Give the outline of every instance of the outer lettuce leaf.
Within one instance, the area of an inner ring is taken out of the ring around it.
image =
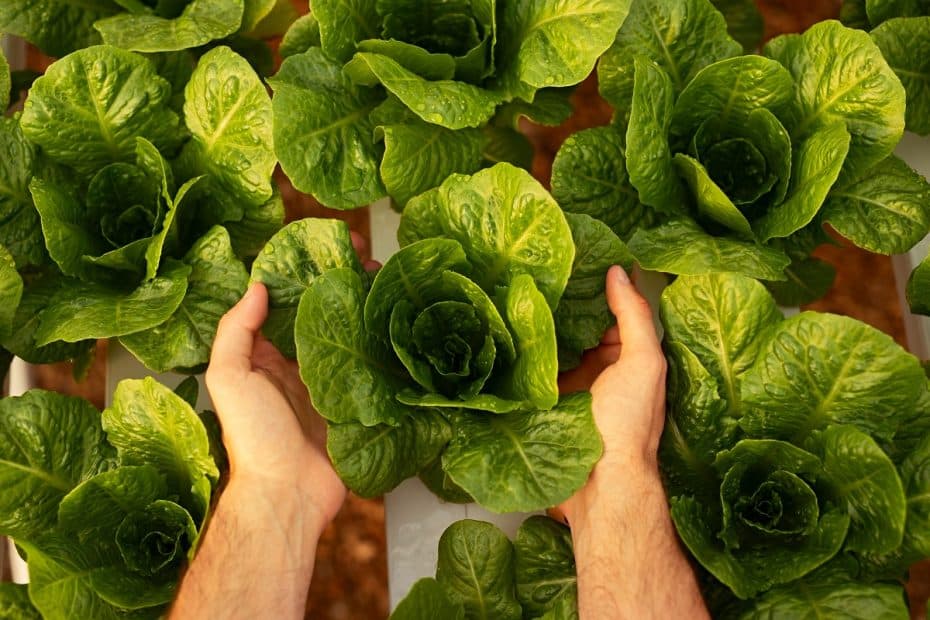
[[[327,435],[327,449],[334,466],[340,477],[353,492],[363,497],[376,497],[394,489],[398,484],[415,475],[436,459],[451,438],[451,429],[444,417],[435,411],[421,410],[413,413],[397,426],[380,425],[368,427],[356,422],[330,425]]]
[[[891,155],[857,179],[846,179],[830,191],[822,216],[838,232],[859,246],[870,251],[885,254],[895,254],[907,252],[930,231],[930,184],[898,157]]]
[[[0,339],[5,339],[11,336],[15,322],[17,309],[22,298],[24,285],[22,278],[16,270],[16,266],[12,256],[0,245]]]
[[[417,197],[408,204],[398,232],[398,239],[402,245],[433,237],[444,237],[459,240],[474,269],[476,282],[491,295],[498,286],[506,286],[519,274],[531,275],[551,308],[555,308],[570,276],[574,252],[571,242],[571,231],[561,210],[546,190],[526,172],[507,164],[500,164],[471,176],[452,175],[437,189]]]
[[[892,69],[902,82],[907,95],[906,120],[906,128],[921,135],[930,134],[930,82],[928,78],[930,71],[930,16],[925,15],[920,17],[904,18],[903,16],[883,22],[869,34]]]
[[[629,15],[623,24],[612,47],[603,55],[598,67],[599,88],[601,93],[614,107],[621,118],[628,114],[633,91],[634,67],[628,60],[636,55],[644,56],[656,63],[669,75],[676,95],[704,67],[717,61],[738,55],[742,47],[727,35],[725,20],[707,0],[687,0],[671,6],[663,0],[634,0]]]
[[[97,283],[71,281],[59,290],[39,318],[40,324],[35,334],[36,345],[43,346],[59,340],[67,342],[123,336],[149,329],[164,322],[177,310],[185,296],[191,267],[174,261],[161,275],[140,285],[136,289],[128,291]]]
[[[55,63],[32,85],[21,120],[22,129],[28,139],[41,147],[46,156],[83,174],[89,174],[114,161],[132,161],[136,151],[136,137],[144,137],[155,145],[159,151],[169,151],[180,143],[179,119],[169,106],[171,87],[145,58],[113,47],[97,46],[78,51]]]
[[[762,15],[759,11],[754,0],[712,0],[715,8],[723,14],[727,23],[728,33],[741,44],[747,53],[755,51],[761,43],[763,34],[764,22]]]
[[[410,380],[383,342],[363,328],[365,292],[360,276],[351,269],[330,269],[314,280],[301,297],[296,320],[295,338],[302,379],[309,389],[314,406],[326,420],[337,423],[358,421],[367,426],[382,424],[397,426],[414,412],[394,399],[395,395],[410,384]]]
[[[86,401],[49,392],[30,391],[25,396],[0,400],[0,478],[4,491],[0,499],[0,533],[25,541],[53,528],[57,523],[58,506],[62,499],[83,481],[112,466],[114,452],[105,442],[98,411]]]
[[[672,163],[672,154],[668,139],[672,117],[674,101],[673,84],[668,74],[655,63],[638,54],[634,59],[635,72],[629,123],[626,134],[627,154],[627,168],[630,182],[638,191],[640,201],[662,212],[669,213],[683,212],[687,206],[685,194]]]
[[[465,620],[465,610],[462,604],[452,598],[444,586],[432,578],[422,578],[412,585],[410,592],[398,604],[390,616],[390,620],[432,620],[436,618],[441,618],[451,620]]]
[[[0,122],[0,151],[7,156],[0,158],[0,223],[0,242],[12,254],[17,266],[21,268],[26,266],[39,265],[48,260],[37,213],[33,205],[29,190],[29,186],[35,163],[34,147],[26,140],[16,119],[2,118]]]
[[[279,53],[283,59],[306,52],[311,48],[321,46],[320,24],[313,12],[298,18],[286,32],[279,46]]]
[[[879,25],[885,21],[897,17],[914,17],[926,14],[926,8],[920,0],[865,0],[865,8],[870,22],[874,25]]]
[[[377,3],[371,0],[310,0],[311,14],[316,16],[319,26],[323,52],[334,61],[345,63],[354,53],[358,42],[368,39],[377,39],[380,35],[381,20],[376,8]]]
[[[0,28],[3,32],[22,37],[35,45],[48,55],[59,57],[79,49],[100,43],[99,34],[91,27],[97,20],[120,11],[120,7],[111,0],[92,0],[78,4],[62,0],[36,0],[32,2],[9,2],[0,6]]]
[[[273,101],[275,151],[285,172],[298,190],[312,194],[326,206],[345,209],[369,203],[385,195],[378,173],[380,154],[371,136],[374,127],[368,115],[383,99],[375,90],[356,86],[342,73],[341,66],[326,58],[318,48],[311,48],[307,52],[287,58],[276,76],[269,81],[275,93]],[[298,136],[294,136],[294,127],[301,127]],[[373,4],[365,0],[364,6]]]
[[[0,616],[13,620],[41,620],[41,616],[38,610],[34,606],[28,596],[28,586],[25,584],[3,583],[0,586]]]
[[[5,57],[1,51],[0,53],[0,111],[5,112],[10,104],[11,85],[10,67]]]
[[[464,606],[466,618],[493,618],[503,620],[518,620],[522,617],[520,605],[515,597],[514,576],[514,556],[513,545],[503,532],[490,523],[471,520],[454,522],[440,537],[436,578],[437,582],[444,587],[450,598]]]
[[[243,23],[244,0],[190,0],[177,18],[169,19],[152,14],[122,13],[96,22],[94,26],[106,44],[138,52],[167,52],[199,47],[237,32]]]
[[[566,364],[572,365],[580,361],[580,352],[597,346],[605,331],[616,321],[606,302],[606,274],[611,265],[619,265],[628,270],[632,267],[633,258],[626,247],[605,224],[587,215],[566,213],[566,218],[570,226],[576,251],[572,272],[554,315],[556,333],[559,345],[560,366],[563,371]]]
[[[730,414],[740,410],[741,385],[747,373],[763,356],[770,335],[782,320],[782,315],[763,285],[749,278],[714,274],[705,276],[679,278],[663,292],[660,311],[668,342],[681,344],[688,349],[711,375],[720,380],[720,396],[726,400]],[[689,373],[691,380],[696,376]]]
[[[623,240],[628,240],[636,228],[649,226],[654,223],[655,216],[651,209],[640,202],[638,194],[627,176],[625,135],[612,126],[581,130],[569,136],[556,155],[552,170],[552,195],[566,212],[588,215],[605,223]]]
[[[811,433],[833,423],[852,425],[876,438],[891,438],[905,414],[915,405],[925,379],[918,360],[902,349],[888,336],[864,324],[846,317],[808,312],[784,321],[759,354],[756,362],[743,378],[741,385],[741,398],[746,410],[739,423],[751,436],[785,438],[801,441]],[[832,353],[838,350],[845,351],[841,357]]]
[[[182,158],[187,164],[188,177],[207,175],[198,191],[208,194],[210,201],[218,201],[228,216],[208,224],[221,223],[226,220],[240,220],[245,206],[266,204],[272,197],[271,176],[277,162],[272,147],[272,105],[263,83],[243,58],[227,47],[220,47],[212,50],[201,58],[185,90],[185,121],[192,137]]]
[[[497,53],[498,89],[510,95],[506,99],[512,99],[514,95],[531,102],[537,89],[556,86],[569,86],[579,83],[592,71],[595,62],[610,46],[630,9],[631,0],[562,0],[555,2],[544,0],[527,0],[520,2],[502,2],[498,37],[502,46]]]
[[[575,562],[570,529],[547,517],[535,516],[526,520],[521,526],[514,541],[516,592],[524,612],[524,617],[542,617],[552,610],[558,610],[560,605],[577,610],[577,592]]]
[[[292,358],[296,356],[296,346],[294,342],[294,328],[298,305],[303,292],[316,278],[328,269],[349,268],[362,275],[362,267],[352,245],[348,227],[345,223],[337,220],[306,218],[291,223],[276,234],[263,248],[252,264],[251,281],[264,283],[269,293],[269,312],[262,331],[286,357]]]
[[[679,219],[660,225],[654,229],[637,231],[629,241],[629,249],[643,268],[681,275],[697,275],[715,273],[736,273],[765,280],[784,280],[784,270],[790,263],[788,256],[774,247],[762,246],[723,237],[715,237],[705,232],[692,221]]]
[[[844,123],[852,137],[849,154],[844,166],[845,173],[856,177],[888,156],[901,138],[904,127],[905,93],[900,81],[882,57],[881,52],[866,33],[846,28],[836,20],[817,23],[802,35],[782,36],[768,44],[764,50],[766,55],[782,63],[793,75],[798,86],[793,107],[789,109],[788,127],[797,142],[835,123]]]
[[[910,276],[906,288],[906,294],[911,312],[917,314],[930,315],[930,259],[925,258],[914,270]]]
[[[191,247],[182,261],[191,268],[184,298],[171,316],[164,322],[150,329],[121,337],[119,342],[149,368],[157,372],[163,372],[174,369],[195,369],[207,364],[220,318],[241,298],[247,288],[248,273],[233,252],[228,233],[222,227],[214,227]]]
[[[507,512],[537,509],[541,506],[555,505],[567,498],[585,482],[593,465],[601,456],[602,446],[590,409],[590,395],[585,392],[563,397],[553,410],[495,416],[463,413],[453,417],[453,439],[443,455],[443,468],[454,482],[471,495],[483,506],[495,512]]]

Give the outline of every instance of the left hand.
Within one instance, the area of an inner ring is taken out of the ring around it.
[[[332,521],[345,499],[346,489],[331,465],[326,450],[326,429],[324,421],[312,407],[307,390],[299,376],[296,362],[288,360],[259,332],[268,314],[268,293],[263,284],[252,284],[241,301],[221,319],[206,376],[206,383],[220,421],[230,464],[230,487],[245,487],[272,502],[296,499],[302,510],[309,510],[321,529]]]

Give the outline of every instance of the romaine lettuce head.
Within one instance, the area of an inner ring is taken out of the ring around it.
[[[124,344],[152,370],[195,370],[206,364],[219,318],[244,292],[248,276],[242,260],[255,254],[283,221],[283,202],[270,183],[275,161],[271,145],[271,102],[262,82],[244,59],[225,46],[205,52],[193,70],[185,71],[183,59],[155,63],[140,55],[106,45],[80,50],[54,63],[30,91],[20,125],[28,147],[22,168],[8,174],[15,187],[27,183],[35,207],[17,199],[10,204],[31,212],[41,220],[41,233],[55,270],[64,276],[59,287],[44,296],[46,305],[29,331],[29,342],[16,343],[17,350],[31,351],[55,342],[75,343],[100,338],[125,337]],[[43,257],[32,257],[24,234],[12,248],[26,265]],[[172,78],[171,82],[157,74],[159,68]],[[178,107],[177,89],[184,99]]]
[[[401,247],[370,280],[354,255],[345,223],[306,219],[290,224],[275,235],[253,264],[252,278],[269,286],[271,306],[267,335],[286,353],[295,352],[316,409],[330,422],[329,451],[339,474],[354,491],[367,496],[382,494],[410,476],[423,473],[441,493],[459,498],[469,496],[493,510],[512,511],[551,504],[582,483],[601,450],[586,394],[558,397],[558,369],[576,364],[583,350],[595,346],[612,319],[604,297],[605,273],[612,264],[630,265],[624,245],[602,224],[583,216],[566,217],[552,199],[528,173],[504,163],[471,176],[454,175],[439,187],[412,200],[405,211],[398,234]]]
[[[873,252],[891,254],[907,251],[930,230],[930,185],[892,153],[904,130],[905,94],[900,81],[869,36],[833,21],[818,23],[803,34],[778,37],[765,46],[764,55],[740,55],[740,46],[728,36],[724,19],[707,0],[636,0],[613,46],[599,64],[600,90],[615,108],[615,126],[584,131],[565,142],[553,166],[553,193],[567,211],[589,214],[609,224],[629,245],[642,267],[682,275],[732,271],[773,282],[788,281],[773,288],[786,303],[800,304],[825,293],[833,272],[809,256],[822,237],[816,234],[825,222],[854,243]]]
[[[518,1],[514,0],[312,0],[311,16],[296,23],[284,41],[285,62],[271,83],[275,93],[275,147],[283,168],[297,189],[312,194],[326,206],[343,209],[360,207],[389,194],[401,207],[411,198],[438,185],[452,173],[472,174],[484,165],[504,161],[530,168],[532,147],[516,129],[521,116],[556,126],[571,113],[567,90],[588,76],[598,57],[609,47],[629,8],[629,0]]]
[[[851,318],[807,312],[784,320],[763,284],[740,275],[682,276],[663,293],[661,305],[666,351],[670,362],[667,422],[660,449],[660,461],[672,507],[672,516],[681,538],[698,562],[736,597],[747,600],[782,584],[783,597],[767,596],[765,600],[800,605],[798,588],[817,568],[845,555],[855,559],[856,569],[845,581],[895,579],[913,562],[930,555],[923,497],[930,425],[926,420],[928,385],[920,363],[886,335]]]
[[[197,48],[237,34],[257,38],[264,38],[282,34],[297,16],[290,2],[283,0],[95,0],[88,2],[74,3],[63,0],[13,0],[0,6],[0,30],[22,37],[52,56],[63,56],[76,50],[103,42],[129,50],[143,52],[163,52]]]
[[[220,473],[211,455],[209,433],[199,417],[184,399],[150,378],[139,381],[123,381],[117,387],[112,407],[102,413],[81,399],[38,390],[0,402],[0,479],[5,492],[0,500],[0,530],[25,551],[30,571],[29,601],[46,617],[116,618],[124,615],[159,617],[173,597],[183,563],[194,553]]]

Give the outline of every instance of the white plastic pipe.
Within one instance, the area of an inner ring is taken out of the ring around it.
[[[8,396],[20,396],[34,387],[35,383],[32,366],[16,357],[12,362],[8,376]],[[6,558],[9,563],[13,582],[24,584],[29,582],[29,575],[27,566],[16,550],[12,540],[3,539],[3,543],[6,547]]]

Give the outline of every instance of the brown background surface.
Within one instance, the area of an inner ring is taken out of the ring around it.
[[[388,612],[386,555],[384,533],[384,509],[381,501],[350,497],[335,522],[325,533],[320,543],[314,580],[310,590],[307,616],[322,620],[385,618]],[[830,294],[810,308],[854,316],[890,334],[903,346],[904,334],[890,259],[865,252],[843,243],[843,247],[824,247],[817,254],[837,267],[837,280]],[[562,128],[524,127],[538,150],[533,173],[547,185],[553,156],[564,139],[573,131],[608,123],[611,109],[598,97],[594,79],[589,79],[574,96],[575,114]],[[837,15],[839,0],[762,0],[758,2],[766,18],[766,36],[802,31],[811,24]],[[67,363],[40,369],[41,384],[48,388],[84,396],[101,406],[103,399],[105,342],[98,349],[98,358],[87,380],[79,385],[72,381]],[[310,216],[331,216],[349,220],[350,226],[368,236],[368,220],[366,211],[340,212],[323,209],[311,199],[289,188],[283,175],[278,176],[284,187],[289,219]],[[925,599],[930,588],[930,570],[925,564],[916,570],[911,587],[916,600]],[[30,65],[43,68],[47,61],[34,53]],[[306,10],[307,2],[294,1],[299,9]],[[922,613],[922,603],[913,611]]]

